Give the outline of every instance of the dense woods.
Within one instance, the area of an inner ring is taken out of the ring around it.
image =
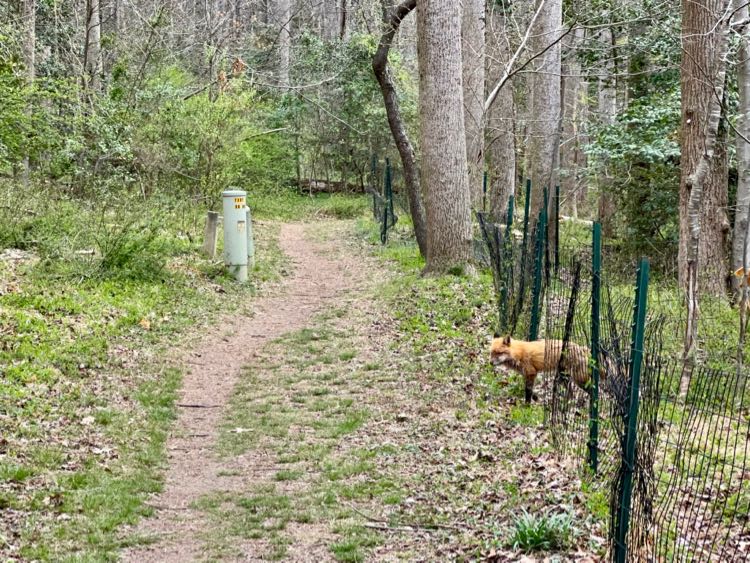
[[[673,310],[684,324],[671,346],[679,352],[683,396],[712,339],[733,343],[720,368],[742,369],[750,266],[750,9],[744,0],[75,0],[0,0],[0,393],[13,398],[0,403],[0,478],[0,512],[6,505],[23,514],[58,501],[51,491],[14,505],[6,494],[22,488],[14,470],[26,458],[5,447],[2,431],[13,432],[38,415],[82,424],[74,414],[58,416],[56,397],[86,403],[90,389],[81,380],[110,361],[113,336],[68,317],[89,313],[91,326],[109,318],[109,307],[128,311],[114,333],[118,338],[175,316],[187,326],[216,303],[213,293],[235,295],[214,256],[194,262],[206,212],[221,209],[221,192],[233,186],[247,191],[250,210],[260,218],[261,247],[271,256],[256,269],[258,287],[287,273],[276,239],[279,227],[264,220],[360,216],[383,195],[385,160],[392,164],[399,225],[396,247],[413,249],[421,278],[439,285],[446,274],[480,284],[490,282],[476,247],[481,237],[476,211],[497,223],[506,223],[511,196],[516,204],[504,236],[532,237],[519,226],[526,204],[533,222],[548,201],[547,241],[557,245],[561,224],[588,252],[591,221],[600,222],[608,260],[629,275],[639,257],[648,255],[657,283],[679,297]],[[452,306],[462,315],[490,299],[486,288]],[[21,533],[16,521],[0,524],[0,555]],[[136,519],[135,508],[96,529],[113,528]],[[151,423],[163,444],[169,417]],[[48,430],[36,428],[30,441],[45,442]],[[41,548],[28,558],[55,559]],[[457,294],[437,285],[448,303]],[[131,493],[123,488],[115,501],[122,503]],[[76,348],[81,333],[94,338]],[[116,396],[130,402],[133,389]],[[430,308],[413,295],[414,307]],[[55,333],[63,325],[75,335]]]
[[[702,285],[713,294],[724,292],[741,260],[744,211],[743,136],[745,7],[721,1],[710,5],[639,0],[621,3],[570,2],[467,2],[440,35],[440,57],[449,73],[426,67],[433,38],[416,25],[416,3],[267,1],[240,0],[205,4],[144,2],[4,2],[2,6],[2,129],[0,140],[4,187],[40,185],[54,196],[103,197],[116,192],[150,194],[168,190],[211,202],[222,187],[244,182],[256,189],[287,189],[314,180],[365,186],[369,181],[371,155],[400,157],[412,192],[418,180],[415,164],[423,168],[422,192],[429,215],[430,150],[425,138],[436,138],[428,120],[418,120],[418,95],[424,113],[432,113],[429,83],[436,79],[436,93],[461,107],[463,115],[438,126],[453,131],[439,152],[464,144],[470,205],[475,210],[482,205],[482,171],[489,171],[489,206],[497,216],[523,177],[532,179],[532,210],[539,208],[543,186],[562,185],[563,213],[602,219],[607,235],[632,256],[647,251],[687,282],[689,176],[708,139],[715,137],[700,197]],[[390,101],[384,105],[370,67],[375,54],[389,79]],[[387,120],[387,110],[395,102],[399,116]],[[680,248],[680,269],[670,260]],[[460,82],[460,97],[447,91]],[[419,218],[419,205],[413,196],[411,207]],[[460,34],[449,46],[447,33]],[[457,48],[461,60],[448,57]]]

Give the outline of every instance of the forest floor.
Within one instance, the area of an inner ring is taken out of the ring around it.
[[[389,255],[376,256],[362,244],[363,230],[347,220],[281,225],[278,242],[292,269],[277,290],[252,302],[251,314],[224,318],[196,344],[178,354],[187,368],[177,400],[179,413],[167,442],[168,462],[164,489],[146,502],[155,512],[136,526],[120,531],[125,561],[245,560],[342,561],[379,560],[546,560],[595,560],[603,553],[605,496],[585,489],[576,466],[553,455],[542,426],[543,409],[521,405],[521,386],[517,378],[494,374],[486,359],[488,317],[491,313],[487,280],[456,277],[420,279],[413,251],[396,241]],[[541,548],[541,556],[524,554]]]

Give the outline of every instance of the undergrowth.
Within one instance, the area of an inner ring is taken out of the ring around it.
[[[224,311],[249,298],[265,283],[277,280],[289,269],[277,243],[278,225],[267,218],[306,219],[320,213],[348,215],[358,207],[356,198],[288,198],[290,204],[281,215],[270,198],[255,201],[257,264],[246,287],[237,285],[226,275],[220,256],[211,261],[200,255],[205,209],[189,201],[156,195],[146,199],[116,193],[93,202],[36,190],[24,191],[0,189],[0,437],[0,556],[33,560],[107,560],[128,541],[118,531],[125,524],[133,524],[151,511],[143,505],[147,494],[160,490],[167,432],[175,416],[174,402],[182,374],[163,360],[169,348]]]

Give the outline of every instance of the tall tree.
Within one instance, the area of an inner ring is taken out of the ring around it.
[[[739,98],[739,114],[737,122],[736,151],[737,157],[738,181],[732,249],[732,271],[750,268],[750,222],[749,218],[750,202],[750,27],[747,23],[750,12],[746,3],[738,11],[736,19],[744,23],[741,31],[737,70],[737,79]],[[741,277],[732,276],[735,291],[740,289]]]
[[[598,119],[601,125],[614,125],[617,115],[617,89],[614,42],[614,35],[610,26],[601,29],[599,36],[600,51],[602,59],[600,65],[598,85]],[[603,234],[610,238],[613,234],[613,218],[615,211],[615,204],[611,192],[611,183],[607,163],[605,162],[599,171],[597,184],[599,192],[598,205],[598,218],[602,225]]]
[[[578,214],[577,203],[585,192],[586,182],[585,170],[586,166],[586,155],[583,148],[586,144],[585,125],[587,117],[587,110],[586,93],[588,89],[588,83],[583,79],[582,67],[578,51],[584,39],[585,29],[578,27],[574,32],[569,42],[569,57],[565,64],[562,89],[563,109],[563,136],[560,147],[561,155],[561,169],[560,182],[562,195],[568,203],[570,212],[576,219]]]
[[[534,214],[541,208],[543,188],[554,186],[557,181],[557,171],[554,167],[559,149],[561,110],[561,48],[558,40],[562,32],[562,0],[537,0],[537,6],[541,8],[531,38],[532,53],[541,53],[531,79],[531,110],[530,141],[528,161],[532,183],[531,209]]]
[[[36,58],[35,54],[36,50],[36,0],[22,0],[23,49],[23,56],[26,73],[27,82],[29,86],[32,86],[36,76]],[[24,157],[23,164],[23,182],[24,186],[28,186],[30,167],[28,154]],[[32,111],[29,103],[28,112]]]
[[[384,0],[383,2],[384,31],[373,60],[373,70],[379,84],[384,100],[388,123],[401,159],[412,221],[418,246],[422,256],[426,257],[427,248],[426,231],[426,220],[420,187],[419,172],[414,149],[408,134],[402,115],[394,81],[388,62],[388,56],[395,36],[404,18],[416,8],[416,0],[407,0],[389,10]]]
[[[706,0],[700,4],[693,0],[682,0],[682,30],[683,54],[680,71],[681,93],[681,165],[679,271],[680,281],[686,293],[687,321],[684,349],[684,368],[680,391],[684,396],[695,359],[695,348],[697,336],[699,282],[704,291],[722,293],[726,285],[725,246],[728,224],[725,213],[727,184],[726,171],[726,151],[717,147],[720,137],[720,126],[726,74],[726,57],[728,46],[730,0]]]
[[[463,90],[464,98],[464,117],[466,136],[467,160],[469,171],[469,185],[472,207],[479,209],[482,204],[482,190],[484,162],[484,119],[485,77],[485,0],[463,0],[462,41]]]
[[[91,90],[98,91],[100,87],[102,72],[101,27],[101,21],[100,0],[86,0],[85,35],[84,62],[84,71],[87,85]]]
[[[427,240],[426,272],[443,272],[455,267],[463,268],[469,264],[472,251],[472,237],[463,107],[461,33],[462,6],[453,0],[422,0],[417,4],[418,24],[418,50],[420,85],[420,109],[419,114],[420,144],[422,149],[421,172],[421,186],[426,198]]]
[[[489,107],[486,117],[486,148],[488,172],[488,206],[490,214],[494,220],[500,220],[504,216],[509,196],[515,193],[516,173],[515,117],[515,107],[512,84],[508,81],[499,91],[493,104]],[[488,8],[486,39],[487,63],[487,84],[491,86],[497,84],[510,62],[512,56],[507,9],[504,5],[494,2]]]
[[[292,44],[291,29],[292,9],[291,0],[274,0],[274,22],[278,30],[277,50],[278,54],[278,68],[277,75],[278,85],[283,89],[288,89],[290,82],[290,72],[291,50]]]

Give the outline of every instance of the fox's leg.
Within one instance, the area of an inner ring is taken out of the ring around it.
[[[525,402],[530,405],[532,398],[536,399],[537,398],[533,392],[537,372],[533,369],[524,369],[525,387]]]

